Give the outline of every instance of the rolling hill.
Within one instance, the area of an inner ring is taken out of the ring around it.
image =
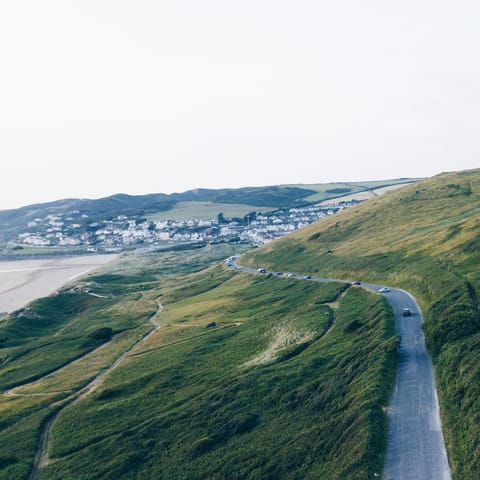
[[[312,225],[281,240],[244,256],[242,262],[249,265],[340,278],[360,279],[407,289],[419,300],[426,315],[424,329],[427,343],[435,364],[446,438],[454,479],[476,479],[480,474],[480,456],[478,450],[480,435],[478,416],[480,409],[480,316],[478,298],[480,286],[480,221],[478,215],[480,204],[480,169],[440,175],[350,209],[341,214]]]
[[[382,469],[386,432],[385,408],[394,378],[397,341],[391,309],[384,298],[343,283],[320,284],[273,276],[250,275],[228,269],[221,260],[235,253],[230,245],[217,245],[180,253],[127,254],[101,272],[94,273],[10,315],[0,325],[0,479],[143,479],[158,478],[181,479],[353,479],[370,478]]]
[[[381,473],[386,439],[386,408],[395,376],[397,340],[391,308],[383,297],[343,282],[322,284],[272,275],[254,275],[231,270],[221,260],[237,252],[232,245],[217,245],[191,251],[124,255],[113,264],[9,316],[0,326],[0,478],[83,479],[299,479],[352,480],[372,478]],[[450,463],[455,480],[478,478],[480,471],[478,443],[480,321],[477,294],[480,287],[479,240],[480,169],[439,175],[349,209],[241,256],[240,262],[251,267],[379,283],[407,289],[415,295],[425,312],[425,334],[435,365]]]

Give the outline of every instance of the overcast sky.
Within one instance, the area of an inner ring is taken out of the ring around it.
[[[120,192],[132,194],[180,191],[201,186],[212,188],[293,183],[315,183],[426,176],[480,166],[480,3],[475,0],[334,0],[57,0],[18,0],[0,2],[0,150],[1,168],[0,209],[69,197],[96,198]]]

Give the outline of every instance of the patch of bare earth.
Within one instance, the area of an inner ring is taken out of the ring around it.
[[[293,329],[291,326],[285,325],[274,328],[272,341],[265,350],[256,357],[246,362],[241,366],[246,367],[250,367],[270,363],[276,360],[280,353],[286,349],[299,344],[307,342],[313,339],[315,335],[313,331],[302,331]]]

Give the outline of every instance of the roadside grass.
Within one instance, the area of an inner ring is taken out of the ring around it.
[[[478,215],[480,204],[480,169],[463,172],[444,174],[410,186],[311,225],[279,241],[248,253],[240,259],[240,263],[254,267],[260,266],[274,270],[286,270],[352,280],[370,281],[406,289],[418,299],[425,314],[424,329],[427,343],[435,366],[442,417],[452,473],[456,480],[469,480],[480,476],[480,457],[478,449],[480,431],[478,427],[480,364],[480,351],[477,347],[480,330],[480,318],[478,294],[480,287],[480,222]]]
[[[203,278],[213,288],[205,291],[194,284],[194,293],[189,298],[181,279],[177,294],[171,285],[161,292],[166,309],[159,320],[169,325],[156,333],[144,353],[135,355],[111,374],[99,390],[85,400],[63,410],[55,421],[51,436],[50,462],[44,473],[44,479],[69,478],[187,478],[191,479],[218,478],[305,478],[346,479],[363,478],[381,470],[385,436],[385,416],[383,412],[394,377],[396,344],[392,314],[383,298],[359,289],[349,289],[347,284],[322,284],[272,277],[227,272],[220,266],[194,276]],[[269,363],[247,366],[247,362],[268,349],[280,327],[311,334],[301,349],[297,344],[286,344]],[[218,322],[212,327],[199,326],[211,318],[207,306],[209,299]],[[335,313],[326,303],[338,300],[339,310]],[[224,279],[230,276],[220,285],[210,278]],[[197,311],[188,306],[201,305]]]

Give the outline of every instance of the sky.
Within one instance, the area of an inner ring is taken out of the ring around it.
[[[98,198],[114,194],[172,193],[200,187],[215,188],[302,183],[317,183],[431,176],[443,172],[480,167],[480,56],[480,2],[473,0],[404,0],[396,3],[383,0],[241,0],[18,0],[0,3],[0,210],[65,198]]]

